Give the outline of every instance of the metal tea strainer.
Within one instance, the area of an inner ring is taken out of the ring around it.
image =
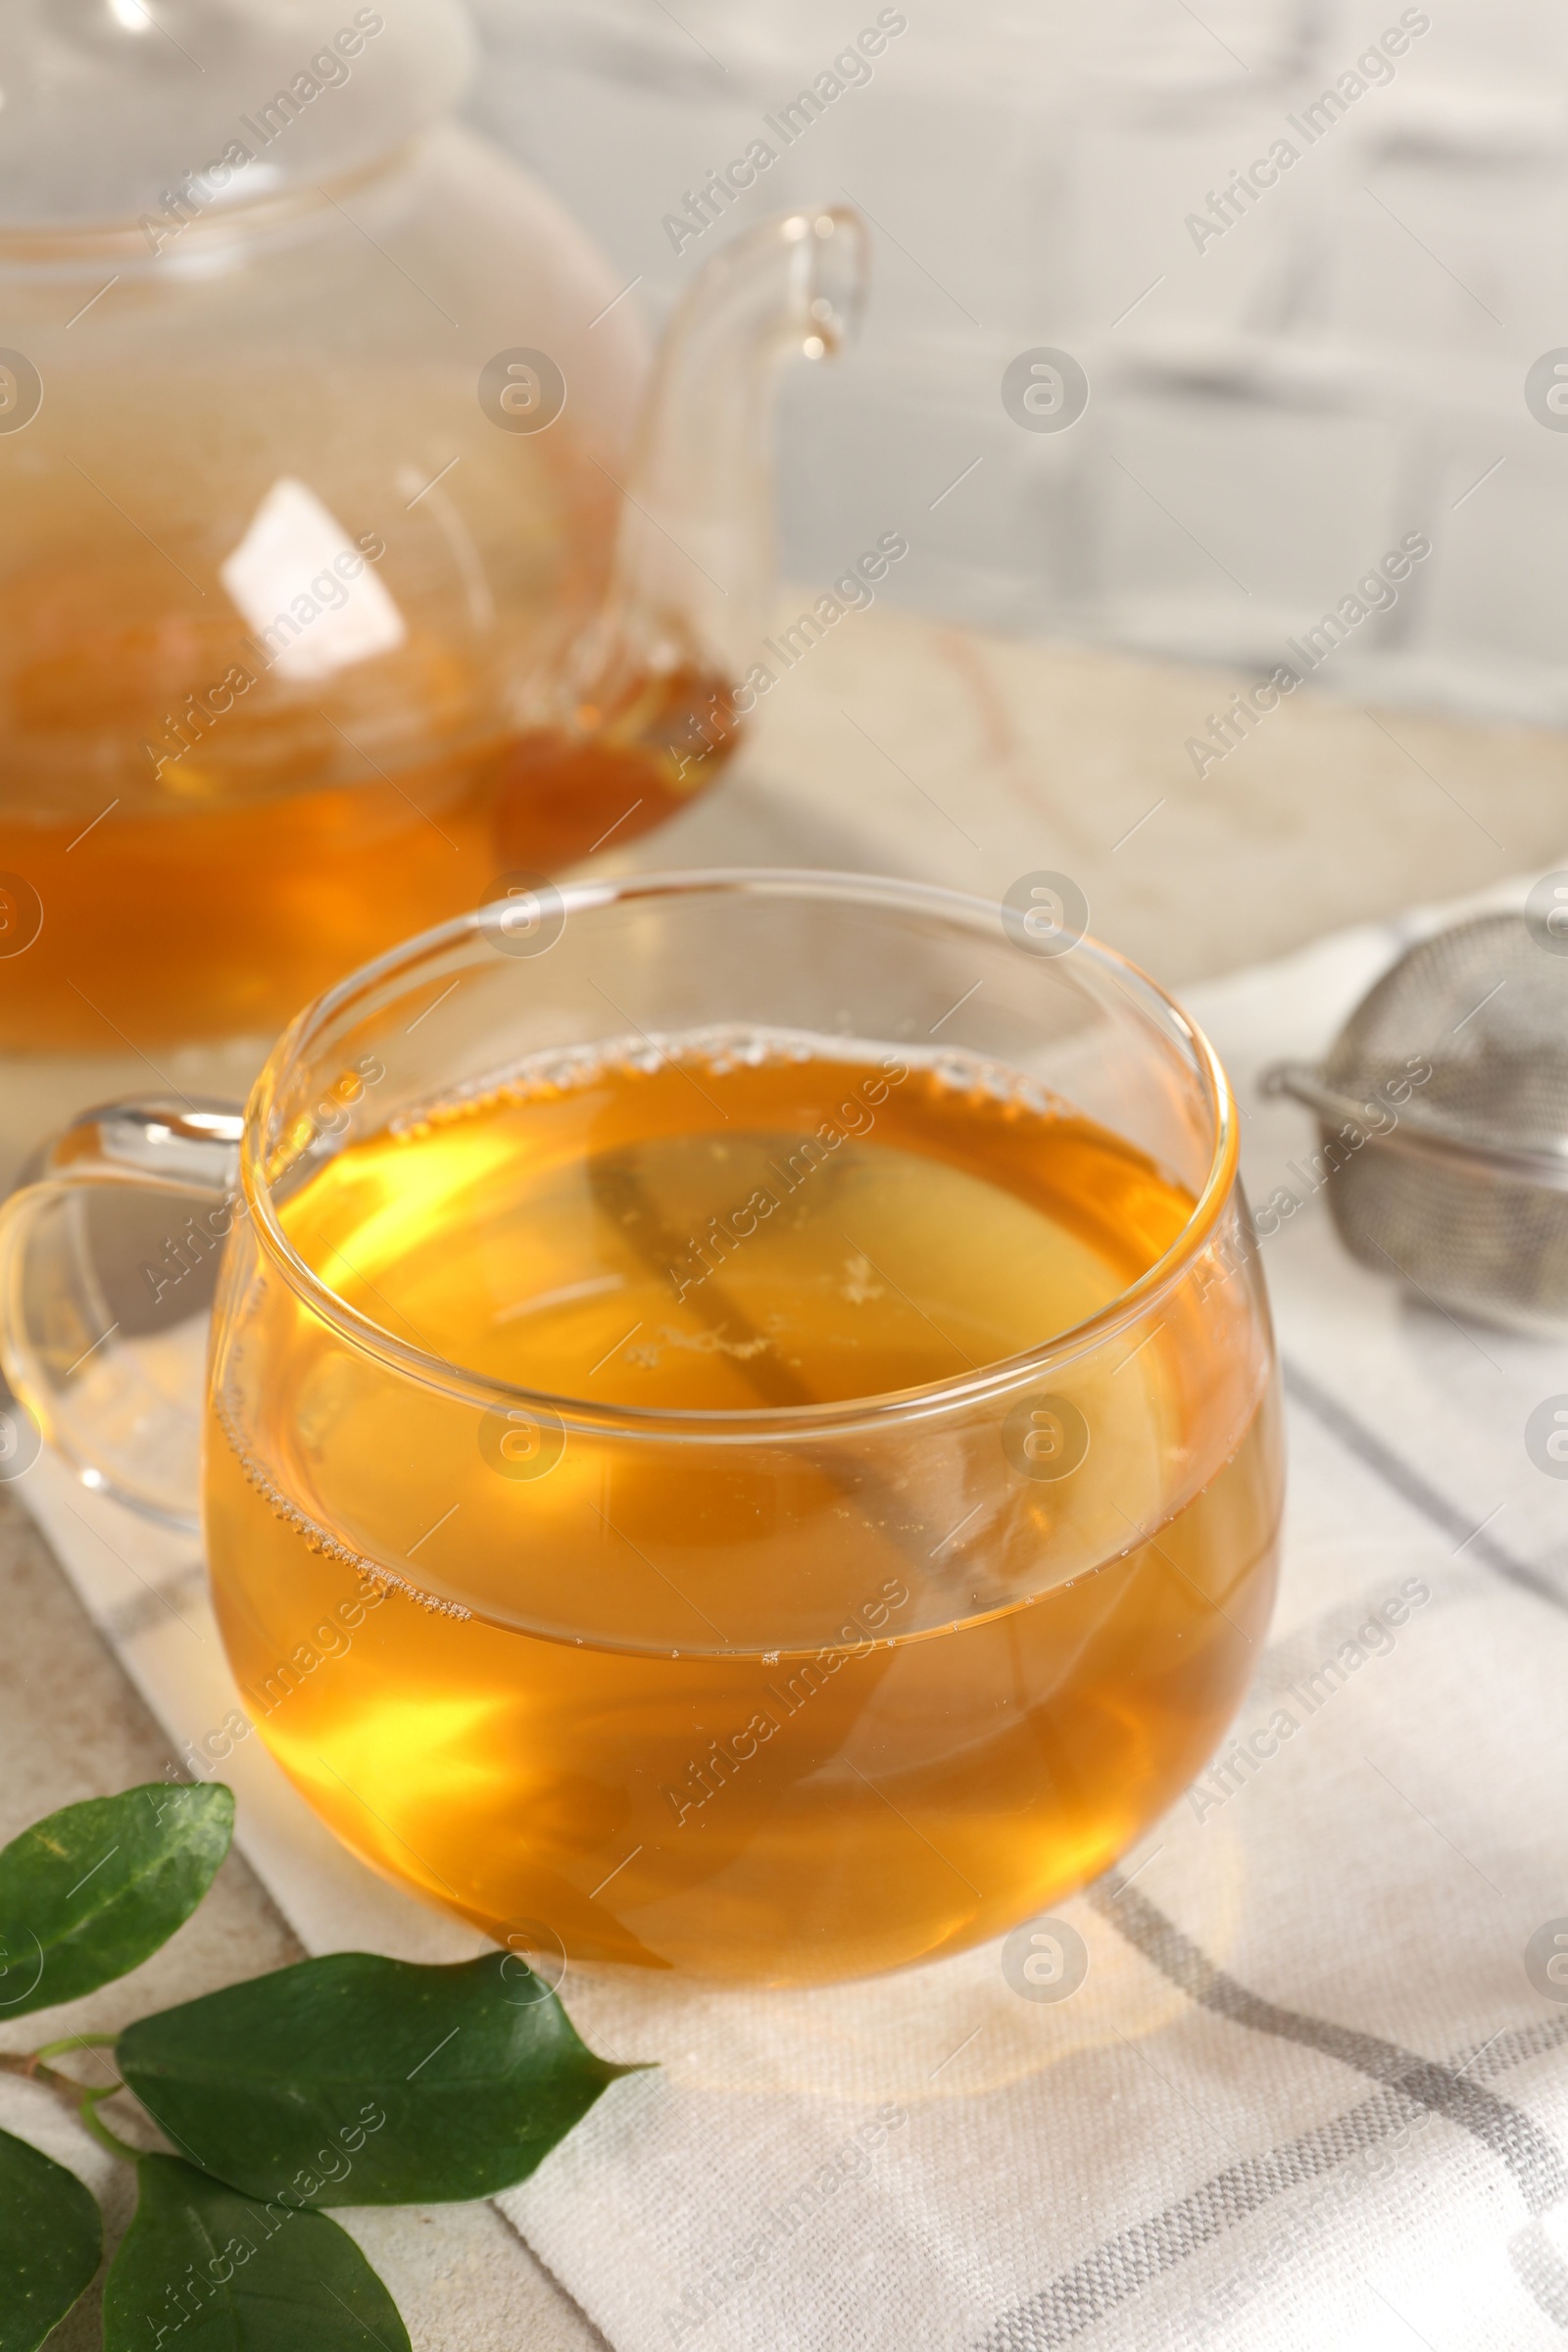
[[[1436,1303],[1529,1333],[1555,1336],[1568,1332],[1568,955],[1556,938],[1512,912],[1464,920],[1411,948],[1369,992],[1341,1033],[1320,1069],[1287,1061],[1263,1073],[1264,1093],[1290,1095],[1319,1113],[1322,1180],[1341,1238],[1358,1261],[1396,1276]]]

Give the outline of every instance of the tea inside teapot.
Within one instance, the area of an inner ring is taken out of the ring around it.
[[[842,213],[765,220],[715,257],[689,291],[652,373],[632,299],[550,198],[489,146],[445,119],[469,62],[465,20],[446,0],[348,9],[327,36],[294,0],[166,0],[154,21],[134,0],[25,0],[0,37],[0,80],[22,134],[0,169],[0,270],[10,344],[0,355],[0,1047],[26,1052],[270,1032],[318,989],[403,936],[662,822],[716,777],[739,733],[733,688],[761,630],[769,534],[760,423],[777,361],[834,348],[858,294],[858,225]]]

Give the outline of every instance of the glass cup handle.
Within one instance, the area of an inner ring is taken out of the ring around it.
[[[223,1239],[245,1209],[238,1172],[243,1112],[229,1102],[155,1099],[93,1108],[33,1157],[17,1189],[0,1206],[0,1367],[22,1410],[0,1398],[0,1480],[22,1476],[46,1442],[73,1466],[82,1483],[165,1526],[193,1534],[199,1526],[199,1463],[208,1314]]]

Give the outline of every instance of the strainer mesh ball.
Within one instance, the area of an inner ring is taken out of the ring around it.
[[[1438,1304],[1531,1331],[1568,1331],[1568,956],[1540,943],[1522,915],[1498,912],[1468,919],[1411,948],[1374,987],[1340,1035],[1321,1071],[1324,1088],[1355,1104],[1370,1102],[1426,1061],[1432,1072],[1400,1108],[1394,1140],[1371,1141],[1342,1164],[1327,1187],[1341,1238],[1359,1260],[1405,1281]],[[1322,1126],[1324,1148],[1337,1129]]]

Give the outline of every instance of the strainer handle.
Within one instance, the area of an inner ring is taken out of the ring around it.
[[[1308,1063],[1287,1059],[1271,1064],[1258,1075],[1257,1086],[1264,1096],[1273,1099],[1288,1096],[1324,1116],[1337,1121],[1364,1119],[1367,1106],[1357,1103],[1325,1084],[1317,1067]]]
[[[1493,1180],[1506,1178],[1568,1193],[1568,1152],[1503,1145],[1484,1145],[1424,1124],[1420,1114],[1407,1110],[1385,1127],[1371,1130],[1367,1139],[1383,1147],[1440,1161],[1450,1168],[1471,1169]],[[1259,1090],[1268,1097],[1290,1096],[1328,1122],[1365,1127],[1373,1105],[1359,1102],[1327,1085],[1314,1065],[1286,1060],[1271,1065],[1258,1075]]]

